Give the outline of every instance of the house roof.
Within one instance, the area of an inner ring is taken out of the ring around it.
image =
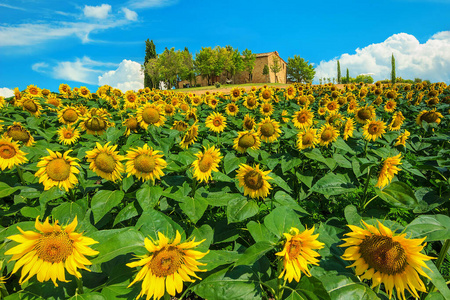
[[[287,64],[285,60],[281,58],[277,51],[273,51],[271,52],[261,53],[257,53],[255,54],[257,58],[258,57],[262,57],[269,56],[273,54],[274,54],[280,58],[285,64]]]

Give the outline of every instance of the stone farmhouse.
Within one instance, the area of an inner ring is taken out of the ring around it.
[[[253,73],[251,80],[249,80],[249,73],[245,71],[239,73],[234,76],[229,76],[232,78],[227,78],[227,74],[225,72],[219,76],[216,76],[211,79],[211,84],[218,82],[222,84],[233,84],[256,83],[287,83],[287,63],[279,55],[277,51],[272,51],[274,52],[260,53],[256,54],[256,58]],[[277,73],[276,78],[274,73],[270,71],[270,67],[273,63],[274,59],[278,59],[278,62],[281,67],[280,71]],[[208,86],[207,79],[197,75],[196,80],[196,84],[200,84],[202,86]],[[268,65],[269,69],[269,75],[263,75],[263,70],[265,65]],[[181,81],[178,83],[178,87],[181,88],[186,84],[190,82],[187,81]]]

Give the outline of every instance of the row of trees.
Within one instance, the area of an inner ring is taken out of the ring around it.
[[[216,77],[225,74],[227,79],[235,79],[236,75],[244,71],[248,73],[248,82],[252,82],[256,56],[251,50],[245,49],[242,53],[238,50],[230,46],[223,47],[217,46],[215,48],[207,47],[202,47],[200,51],[193,56],[187,48],[180,50],[170,49],[166,48],[161,54],[157,55],[155,49],[155,44],[147,39],[146,44],[146,53],[144,65],[144,87],[159,88],[160,82],[164,82],[167,87],[173,86],[177,86],[179,81],[187,80],[192,85],[196,83],[196,76],[199,75],[207,79],[208,85],[212,84]],[[288,57],[287,68],[287,77],[290,81],[297,82],[312,82],[315,74],[314,66],[296,54],[293,58]],[[264,66],[263,75],[269,76],[270,72],[274,73],[275,79],[282,68],[280,60],[275,58],[271,64]]]

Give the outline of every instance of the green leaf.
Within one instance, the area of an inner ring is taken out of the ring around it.
[[[105,296],[100,293],[96,292],[92,292],[90,293],[76,294],[76,295],[68,299],[71,300],[107,300],[107,298],[105,298]]]
[[[361,217],[358,213],[356,207],[352,205],[349,205],[345,207],[344,212],[345,217],[348,224],[353,225],[359,226],[361,223],[362,218]]]
[[[360,300],[378,300],[379,298],[375,292],[366,285],[362,283],[351,283],[344,285],[340,286],[328,292],[332,300],[338,300],[357,299]]]
[[[299,219],[299,215],[295,213],[295,211],[288,207],[276,207],[270,214],[266,216],[264,220],[264,224],[270,232],[274,234],[275,236],[279,238],[283,237],[283,233],[289,233],[291,228],[294,227],[300,230],[300,232],[304,230],[304,228]]]
[[[214,232],[210,225],[205,224],[198,228],[195,228],[191,234],[190,238],[194,238],[197,242],[202,240],[206,240],[203,242],[195,248],[195,250],[203,252],[208,250],[210,245],[211,244],[213,240]]]
[[[314,149],[308,152],[304,152],[304,155],[309,158],[315,161],[318,161],[323,163],[331,170],[335,169],[336,163],[333,159],[323,157],[323,156],[319,149],[315,148]]]
[[[392,182],[382,190],[375,188],[375,191],[380,198],[391,205],[395,207],[399,207],[411,210],[420,207],[427,206],[426,202],[419,202],[416,197],[413,190],[407,184],[402,182],[396,181],[397,182]]]
[[[288,207],[302,213],[306,215],[310,214],[298,204],[290,195],[283,191],[279,191],[275,194],[274,199],[275,202],[277,207],[279,206],[283,206]]]
[[[425,261],[425,263],[429,269],[423,267],[423,271],[430,277],[433,284],[437,289],[444,297],[446,299],[450,299],[450,290],[445,280],[442,275],[436,267],[432,261]]]
[[[255,241],[255,242],[259,242],[266,241],[274,243],[278,241],[278,238],[268,230],[266,226],[263,224],[258,223],[254,221],[251,221],[247,223],[247,228]]]
[[[283,189],[287,192],[290,193],[292,192],[292,190],[288,184],[279,176],[274,173],[271,173],[267,176],[270,176],[272,179],[268,181],[271,181]]]
[[[450,239],[450,217],[445,215],[421,215],[415,219],[407,226],[407,230],[413,232],[412,238],[420,238],[427,237],[426,240],[427,242],[443,240]]]
[[[106,137],[108,142],[116,143],[121,136],[125,133],[126,129],[126,127],[124,126],[119,128],[113,127],[109,127],[106,131]]]
[[[161,232],[165,235],[170,237],[175,236],[175,230],[177,230],[181,233],[185,232],[182,228],[163,213],[153,209],[149,209],[144,211],[138,220],[135,226],[138,230],[142,232],[145,236],[149,236],[153,239],[158,239],[158,232]]]
[[[33,218],[34,219],[40,215],[41,215],[41,210],[37,207],[25,206],[20,209],[20,214],[21,212],[22,216],[29,218]]]
[[[245,163],[246,161],[245,157],[238,158],[231,152],[230,152],[226,154],[223,160],[224,162],[224,168],[225,174],[228,174],[234,170],[235,170],[240,167],[238,166],[242,163]]]
[[[128,220],[138,215],[139,215],[139,213],[136,207],[136,203],[133,201],[123,208],[117,215],[114,221],[113,226],[113,227],[117,224],[123,221]]]
[[[143,254],[146,250],[144,246],[144,237],[142,233],[131,227],[114,234],[105,240],[101,240],[102,236],[105,231],[98,231],[89,236],[100,243],[90,246],[95,250],[100,251],[97,257],[90,260],[94,264],[99,264],[110,260],[120,255],[123,255],[129,253],[134,253]]]
[[[182,210],[189,218],[194,224],[202,217],[204,213],[208,206],[208,201],[196,193],[194,197],[185,197],[183,203],[182,201],[179,205]]]
[[[163,188],[159,186],[150,186],[146,184],[143,184],[141,188],[136,192],[136,198],[139,204],[144,211],[148,208],[154,208],[157,204],[162,194],[163,190]]]
[[[260,241],[262,242],[257,242],[245,250],[245,251],[241,256],[235,263],[234,265],[235,267],[241,265],[252,265],[267,252],[274,248],[275,244],[271,242],[267,241]]]
[[[221,270],[210,275],[198,283],[192,290],[200,297],[210,300],[227,300],[231,299],[236,300],[258,300],[262,299],[262,291],[257,277],[249,266],[239,266],[232,269],[229,268]]]
[[[344,151],[354,155],[356,152],[340,137],[331,145],[336,148]]]
[[[246,197],[239,197],[232,199],[228,202],[227,211],[227,215],[228,223],[240,222],[255,215],[259,212],[259,208],[257,204],[254,200],[247,201]]]
[[[0,198],[3,198],[8,196],[21,188],[20,186],[15,187],[11,187],[7,184],[3,182],[0,182]]]
[[[333,156],[333,158],[338,165],[343,168],[345,168],[352,169],[352,165],[349,160],[342,155],[337,153],[336,152]]]
[[[96,193],[92,199],[91,203],[91,207],[94,217],[95,224],[97,223],[109,212],[116,206],[121,202],[124,197],[124,192],[119,190],[114,191],[106,190],[101,190]]]
[[[52,210],[52,214],[54,218],[54,219],[58,220],[60,224],[67,224],[72,222],[75,217],[77,217],[77,220],[80,221],[84,218],[85,214],[85,210],[78,204],[74,202],[66,202],[59,205]]]
[[[302,276],[300,281],[295,288],[289,295],[286,299],[293,300],[329,300],[331,299],[328,293],[325,289],[321,281],[315,277],[311,276],[312,277]]]
[[[230,264],[238,260],[241,255],[237,251],[219,250],[210,250],[210,251],[206,256],[201,259],[202,263],[206,263],[207,268],[209,271],[213,270],[219,266]]]
[[[334,195],[338,195],[351,192],[355,190],[356,188],[350,180],[347,175],[341,174],[327,173],[326,175],[318,180],[311,189],[312,192],[317,192],[323,194],[327,196]]]
[[[130,177],[125,177],[122,181],[122,186],[124,191],[127,192],[132,185],[133,185],[135,181],[134,182],[134,177],[132,176],[128,176]]]

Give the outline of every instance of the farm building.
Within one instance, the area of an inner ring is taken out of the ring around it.
[[[250,81],[249,73],[245,71],[241,72],[230,78],[227,78],[226,72],[219,76],[213,77],[211,80],[211,85],[218,81],[222,84],[231,83],[235,84],[252,83],[287,83],[287,64],[279,55],[277,51],[272,51],[274,52],[260,53],[256,54],[256,58],[253,73],[251,80]],[[277,75],[270,71],[270,67],[277,58],[278,62],[281,68]],[[200,84],[202,86],[208,86],[207,79],[197,75],[196,80],[196,84]],[[265,65],[268,65],[269,69],[269,74],[264,76],[263,71]],[[186,84],[190,82],[187,81],[182,81],[178,83],[180,89]]]

